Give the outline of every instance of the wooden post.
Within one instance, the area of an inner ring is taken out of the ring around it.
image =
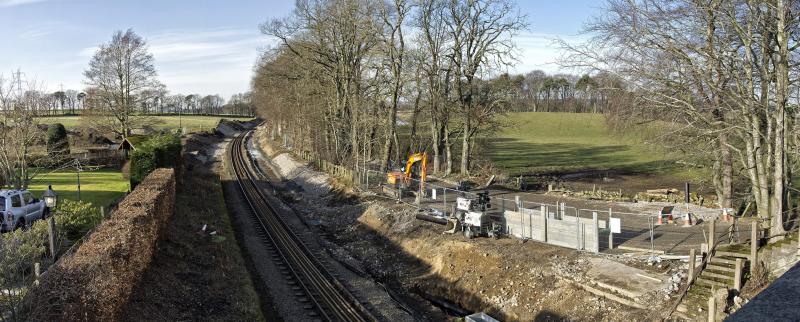
[[[52,216],[48,218],[48,226],[49,244],[50,254],[52,259],[55,259],[56,255],[55,243],[55,239],[56,231],[54,217]]]
[[[714,247],[716,238],[715,233],[715,219],[711,218],[709,222],[709,242],[708,240],[709,248],[709,255]]]
[[[101,206],[100,209],[101,218],[105,219],[106,218],[106,214],[104,206]]]
[[[708,322],[715,322],[716,320],[716,302],[713,295],[713,291],[711,296],[709,297],[708,304]]]
[[[734,283],[733,287],[737,292],[741,290],[741,286],[742,266],[742,259],[737,257],[735,265]]]
[[[687,280],[690,281],[694,277],[696,265],[696,251],[693,247],[691,250],[690,248],[689,259],[689,268],[688,272],[689,272]]]
[[[757,264],[758,258],[757,252],[758,250],[758,221],[753,221],[751,225],[751,252],[750,256],[751,264],[751,270],[755,268]]]

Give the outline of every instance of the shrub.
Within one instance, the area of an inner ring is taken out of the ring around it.
[[[143,143],[132,153],[131,157],[130,172],[131,188],[134,188],[139,183],[151,172],[157,168],[171,168],[176,166],[180,154],[181,148],[180,138],[174,135],[168,134],[163,134],[152,137]]]
[[[69,143],[66,130],[62,123],[55,123],[48,126],[46,141],[48,156],[49,154],[51,157],[69,155]]]
[[[91,203],[80,201],[64,200],[55,212],[56,218],[57,229],[61,235],[65,235],[69,240],[74,241],[80,238],[102,221],[102,216],[98,208],[93,207]]]

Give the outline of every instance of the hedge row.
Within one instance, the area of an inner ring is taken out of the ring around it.
[[[163,134],[152,137],[138,146],[131,155],[130,174],[131,187],[135,188],[149,173],[158,168],[174,168],[180,156],[181,148],[181,143],[180,138],[174,135],[167,134]]]
[[[120,319],[120,312],[128,302],[134,288],[138,283],[151,261],[158,238],[166,223],[173,212],[175,203],[175,174],[173,169],[157,169],[143,180],[135,190],[121,202],[113,217],[103,222],[75,252],[72,256],[63,259],[54,267],[50,268],[42,278],[40,285],[34,288],[26,298],[37,303],[30,303],[41,320],[60,321],[88,320],[93,321],[115,321]]]

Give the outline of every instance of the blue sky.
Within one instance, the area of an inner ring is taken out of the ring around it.
[[[140,0],[136,1],[102,0],[0,0],[0,73],[7,75],[18,68],[29,78],[42,82],[49,92],[56,90],[63,84],[64,89],[83,89],[83,72],[96,46],[109,40],[114,31],[131,28],[146,39],[155,58],[160,80],[174,93],[219,94],[226,98],[234,93],[248,90],[252,67],[260,51],[274,42],[259,33],[258,25],[269,19],[289,15],[294,5],[294,1],[238,0],[225,1],[199,0],[188,1],[170,0]],[[529,16],[531,29],[514,38],[521,50],[518,64],[510,72],[523,72],[538,68],[553,73],[559,69],[553,62],[560,55],[550,40],[556,37],[575,39],[582,25],[593,13],[600,4],[600,0],[574,0],[552,1],[519,1],[520,10]]]

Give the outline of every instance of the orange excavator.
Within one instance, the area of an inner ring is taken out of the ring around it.
[[[402,171],[392,171],[387,174],[387,183],[385,186],[385,191],[386,193],[399,198],[403,190],[409,191],[413,190],[424,191],[424,184],[426,180],[427,162],[427,152],[421,152],[410,155]]]

